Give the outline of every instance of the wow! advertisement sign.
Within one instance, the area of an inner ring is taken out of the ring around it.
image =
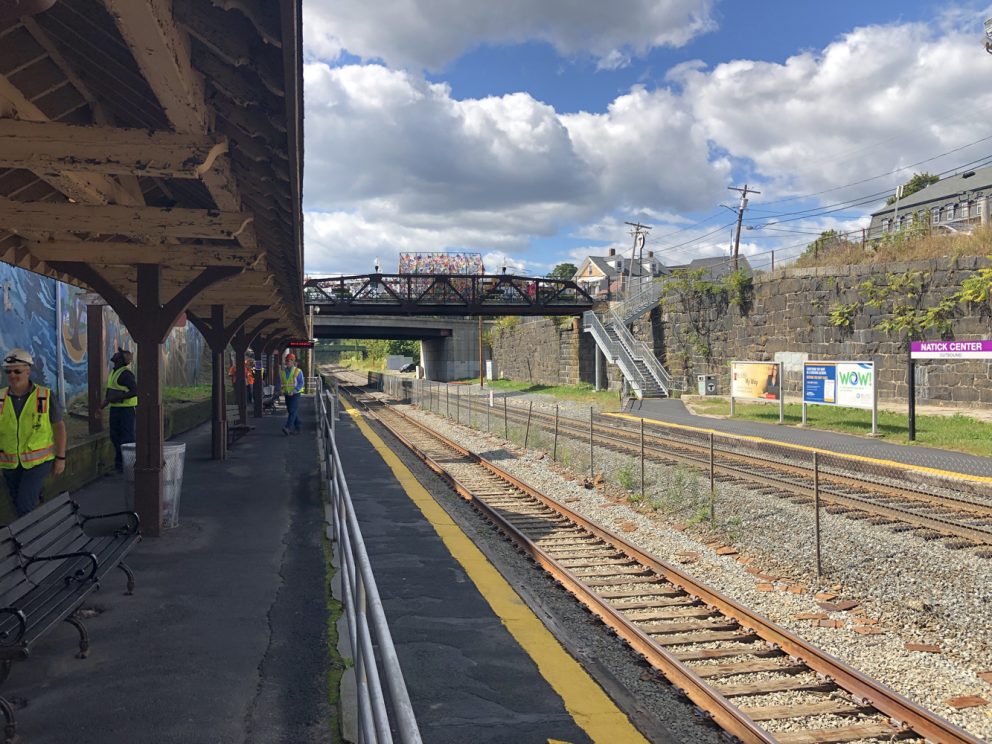
[[[986,340],[966,340],[964,341],[919,341],[911,343],[911,359],[975,359],[992,361],[992,341]]]
[[[803,403],[870,409],[874,409],[875,371],[874,362],[832,362],[813,361],[804,363]]]

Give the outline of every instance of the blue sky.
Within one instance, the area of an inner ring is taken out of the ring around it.
[[[815,3],[772,1],[750,4],[711,0],[617,0],[608,7],[597,0],[501,0],[479,5],[452,0],[424,1],[305,0],[307,271],[317,274],[367,272],[375,256],[391,271],[399,251],[468,250],[483,252],[489,266],[543,274],[557,263],[630,245],[625,219],[654,225],[650,242],[668,264],[727,252],[732,214],[736,196],[726,188],[746,181],[763,191],[751,201],[741,247],[759,266],[773,247],[786,259],[822,229],[856,230],[877,201],[826,214],[782,214],[880,194],[920,170],[946,172],[992,154],[990,135],[992,57],[979,44],[988,4],[878,1]],[[921,166],[912,164],[955,150]]]

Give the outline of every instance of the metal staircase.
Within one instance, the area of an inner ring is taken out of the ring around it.
[[[590,333],[608,360],[619,367],[635,396],[639,399],[651,397],[667,397],[673,388],[673,380],[646,344],[636,339],[626,326],[623,315],[612,309],[601,319],[593,310],[583,313],[583,331]],[[635,312],[635,307],[640,307],[633,317],[638,317],[658,302],[655,296],[654,303],[643,307],[645,296],[637,303],[628,305],[625,312]],[[628,302],[645,293],[640,293]]]

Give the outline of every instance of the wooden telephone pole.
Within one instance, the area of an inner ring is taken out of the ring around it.
[[[747,197],[749,193],[760,194],[761,192],[750,189],[747,183],[743,188],[737,187],[728,187],[728,189],[736,191],[741,194],[736,225],[736,230],[732,255],[733,267],[736,272],[738,266],[738,257],[743,215],[748,203]]]

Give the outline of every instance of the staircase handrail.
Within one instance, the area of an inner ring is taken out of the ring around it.
[[[643,399],[644,380],[627,349],[612,339],[596,312],[586,310],[583,314],[583,330],[590,333],[607,358],[619,366],[638,399]]]
[[[643,342],[635,338],[617,313],[611,311],[611,327],[616,334],[621,346],[625,347],[631,356],[645,364],[663,390],[668,396],[675,385],[672,377],[659,361],[652,350]]]
[[[653,281],[636,293],[621,301],[614,304],[610,310],[625,323],[630,323],[648,310],[654,307],[661,298],[663,291],[663,282]]]

